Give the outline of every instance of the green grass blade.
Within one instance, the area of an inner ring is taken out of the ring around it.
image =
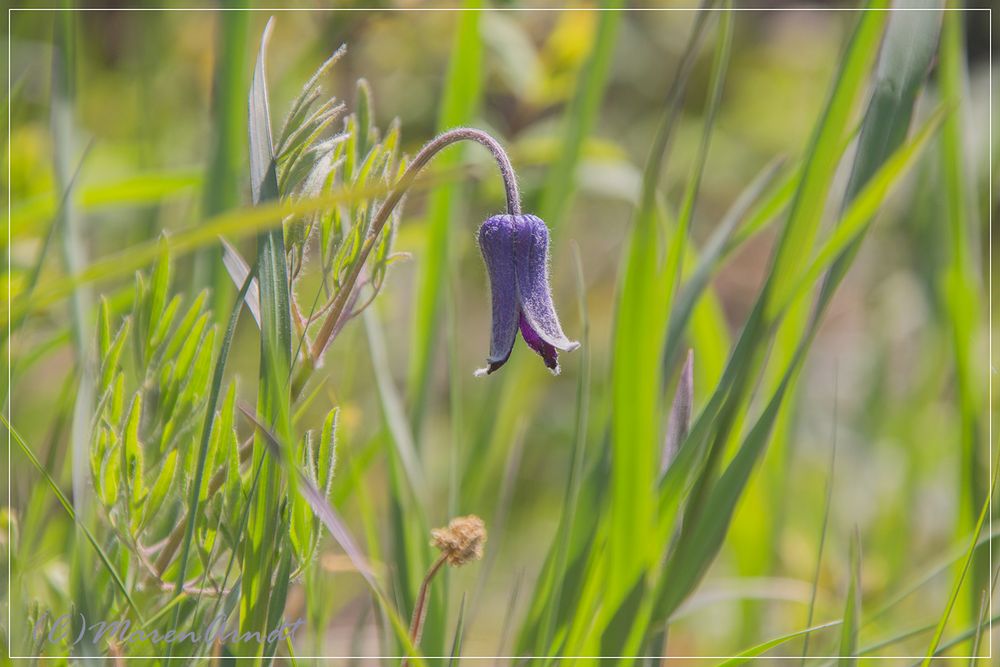
[[[362,575],[379,603],[382,610],[387,614],[399,641],[407,652],[413,651],[413,647],[408,638],[408,626],[397,614],[375,578],[373,570],[344,521],[330,504],[325,495],[284,453],[291,449],[281,442],[277,435],[268,429],[253,412],[241,404],[239,409],[252,424],[265,443],[265,454],[286,471],[290,484],[293,488],[290,492],[300,494],[308,503],[312,511],[348,556],[358,573]],[[424,664],[416,656],[415,664]]]
[[[979,613],[976,618],[976,633],[971,643],[970,660],[970,666],[975,667],[980,655],[981,648],[982,632],[986,622],[986,618],[989,608],[989,596],[988,592],[984,590],[981,595]]]
[[[887,638],[863,647],[858,652],[858,656],[871,656],[884,649],[933,630],[935,626],[932,624],[910,629]],[[941,645],[936,654],[940,655],[954,646],[975,637],[978,627],[972,627]],[[1000,621],[1000,614],[988,620],[984,619],[983,626],[988,628]],[[836,660],[828,660],[820,664],[819,667],[831,667],[835,664]],[[916,667],[920,662],[918,661],[912,664]]]
[[[656,194],[671,138],[676,127],[686,82],[697,56],[709,13],[699,12],[676,76],[669,91],[663,116],[652,145],[644,172],[641,198],[628,239],[614,324],[613,363],[611,382],[612,406],[611,442],[613,463],[610,494],[609,577],[604,590],[606,609],[615,610],[636,585],[651,553],[642,538],[654,520],[655,508],[649,489],[654,488],[660,442],[659,407],[661,376],[658,359],[665,341],[666,314],[663,305],[668,298],[661,279],[659,231],[661,213],[656,208]]]
[[[772,291],[805,261],[802,248],[811,245],[848,130],[849,114],[862,94],[864,81],[885,21],[884,12],[864,12],[858,23],[835,81],[828,103],[815,130],[788,218],[779,238],[768,277],[731,356],[719,385],[694,425],[678,456],[678,460],[695,458],[687,449],[698,449],[709,435],[712,440],[684,517],[685,532],[695,531],[704,508],[711,504],[704,499],[713,483],[714,473],[738,416],[746,407],[744,396],[749,387],[752,363],[768,340],[763,314]],[[768,412],[779,407],[772,400],[750,434],[757,439],[753,446],[763,446],[770,431]],[[686,588],[691,582],[676,581],[662,590],[671,591],[669,604],[659,603],[659,612],[668,614],[681,600],[676,597],[679,587]],[[783,397],[794,359],[802,356],[802,344],[794,345],[795,354],[787,365],[773,398]],[[709,550],[696,556],[689,565],[695,565],[700,558],[711,559],[721,541],[722,535],[717,535],[704,544]],[[675,556],[685,552],[686,535],[681,535],[681,547]],[[676,495],[677,488],[676,484],[663,486]],[[720,517],[706,517],[707,524],[714,524]],[[689,574],[700,577],[697,565]],[[748,436],[740,452],[751,442]],[[726,503],[735,503],[737,497],[731,497]],[[676,476],[684,474],[679,467]]]
[[[839,664],[843,667],[850,667],[857,664],[858,642],[861,613],[861,574],[860,535],[856,529],[851,540],[849,581],[846,599],[838,653],[840,657]]]
[[[54,153],[53,157],[57,191],[63,192],[63,205],[59,207],[54,225],[59,231],[63,261],[68,273],[76,273],[86,264],[86,260],[81,217],[75,202],[74,183],[76,139],[74,113],[76,52],[75,18],[70,14],[59,16],[55,23],[55,46],[53,60],[51,116]],[[90,328],[85,316],[92,308],[93,297],[87,286],[78,285],[71,291],[69,302],[71,329],[78,366],[83,369],[79,383],[79,391],[74,409],[71,448],[73,460],[73,502],[77,513],[83,513],[89,493],[87,486],[88,468],[86,464],[89,416],[93,406],[93,380],[90,344]]]
[[[56,234],[60,229],[60,224],[52,224],[46,233],[37,257],[31,269],[23,291],[26,300],[30,301],[37,285]],[[69,197],[75,192],[80,171],[93,145],[91,141],[80,158],[68,183],[56,213],[56,222],[63,217],[62,209],[69,201]],[[33,354],[20,354],[15,351],[11,356],[10,376],[12,385],[22,369],[31,365]],[[4,341],[9,341],[9,332],[15,332],[21,329],[29,312],[25,311],[1,333]],[[11,387],[4,387],[2,396],[4,404],[8,400]],[[75,326],[71,321],[68,333],[68,338],[73,339]]]
[[[898,592],[875,611],[867,615],[865,621],[866,625],[878,620],[908,597],[928,584],[951,568],[955,563],[960,561],[966,554],[965,538],[963,538],[960,548],[956,549],[912,584],[907,585],[903,590]],[[976,542],[974,548],[979,549],[1000,538],[1000,525],[992,531],[982,535]]]
[[[654,314],[650,321],[616,325],[615,372],[628,356],[624,351],[626,338],[634,337],[639,329],[645,332],[651,345],[637,350],[644,358],[633,357],[627,367],[633,378],[642,380],[637,392],[652,392],[647,398],[641,398],[642,410],[653,410],[650,414],[624,412],[622,417],[630,421],[631,434],[616,432],[615,424],[625,403],[616,399],[612,412],[613,454],[613,490],[616,482],[638,501],[635,506],[643,512],[628,538],[615,530],[615,499],[614,489],[612,495],[610,571],[615,579],[630,575],[615,563],[616,552],[631,550],[639,558],[635,561],[641,567],[662,548],[655,533],[638,527],[655,524],[658,505],[654,494],[648,493],[647,489],[656,488],[663,467],[661,409],[663,370],[659,363],[648,360],[661,358],[667,339],[669,319],[687,245],[687,241],[728,66],[732,32],[732,12],[724,12],[720,15],[702,133],[684,195],[679,216],[666,249],[663,266],[654,269],[655,276],[646,278],[661,286],[656,300],[634,304]],[[613,618],[602,635],[601,652],[610,654],[633,653],[640,650],[637,644],[644,635],[642,622],[635,623],[637,613],[647,618],[652,600],[645,596],[643,579],[637,585],[624,579],[629,585],[627,598],[611,599],[609,609],[614,610]],[[670,122],[675,122],[682,97],[684,73],[697,56],[700,38],[708,12],[701,12],[698,16],[675,86],[671,91]],[[644,175],[643,190],[640,199],[639,217],[652,204],[654,196],[647,188],[657,188],[658,175],[651,180],[648,170]],[[659,251],[653,235],[641,242],[648,246],[642,251],[655,257]],[[627,459],[620,454],[625,450],[638,450],[639,458]],[[633,477],[633,486],[624,481],[625,475]],[[646,473],[637,476],[638,468],[647,468]],[[622,393],[617,391],[614,398],[621,399]],[[636,396],[628,400],[635,406]],[[659,636],[659,627],[651,634]],[[642,365],[647,369],[636,373]],[[632,643],[623,649],[626,640]],[[653,458],[643,460],[642,454]]]
[[[575,90],[567,108],[562,140],[554,162],[548,170],[538,207],[538,215],[546,221],[555,235],[562,224],[576,188],[575,177],[586,139],[595,124],[611,66],[622,14],[619,10],[624,5],[624,0],[606,0],[599,15],[593,45],[581,70]]]
[[[460,605],[451,647],[449,661],[448,663],[449,667],[456,664],[457,660],[461,655],[465,629],[465,619],[466,599],[463,593]]]
[[[576,520],[581,488],[584,482],[583,467],[586,456],[587,428],[589,416],[590,382],[591,378],[590,330],[583,265],[579,249],[574,243],[574,250],[579,308],[581,313],[582,330],[580,338],[582,359],[576,394],[576,416],[574,444],[556,539],[552,547],[554,554],[554,564],[544,617],[534,653],[541,654],[551,644],[563,597],[563,589],[569,566],[572,528]]]
[[[250,173],[252,200],[254,204],[278,198],[279,194],[272,139],[271,120],[265,70],[266,51],[274,23],[272,17],[265,26],[261,39],[250,89],[248,131],[249,129]]]
[[[262,232],[257,238],[257,274],[260,296],[261,321],[258,411],[262,420],[276,430],[283,442],[293,442],[290,419],[290,382],[292,344],[290,298],[283,228],[279,226]],[[272,601],[271,579],[277,557],[272,546],[278,534],[281,470],[270,457],[263,462],[260,487],[249,521],[247,538],[248,546],[244,555],[240,613],[242,631],[266,631],[269,608],[284,601]],[[251,84],[249,108],[249,136],[251,188],[253,204],[279,199],[279,190],[272,138],[265,65],[267,45],[273,25],[273,18],[264,29]],[[267,446],[260,434],[254,434],[254,456],[259,457]],[[240,646],[246,655],[259,654],[259,647]]]
[[[934,57],[941,20],[940,13],[929,11],[892,12],[879,60],[873,94],[861,127],[859,143],[845,197],[843,208],[848,206],[887,159],[905,140],[917,99]],[[860,236],[837,261],[823,288],[841,281],[861,242]],[[919,4],[926,8],[940,5],[936,0],[928,0]]]
[[[848,134],[851,114],[864,92],[864,87],[888,14],[883,11],[866,11],[862,15],[844,57],[832,92],[810,146],[801,182],[794,198],[788,221],[779,240],[769,280],[779,285],[790,278],[803,263],[803,249],[810,247],[819,227],[828,193],[842,153],[843,142]],[[869,9],[884,9],[887,3],[881,0],[869,2]]]
[[[249,34],[250,11],[239,11],[242,1],[227,2],[227,8],[235,11],[224,11],[217,14],[217,40],[213,86],[212,114],[213,128],[211,133],[213,144],[204,183],[202,209],[204,216],[210,217],[239,206],[242,186],[247,117],[245,103],[247,80],[247,64],[246,45]],[[228,312],[232,291],[223,269],[221,251],[217,248],[206,248],[201,251],[196,261],[194,285],[198,287],[212,287],[212,312],[220,319]]]
[[[425,478],[399,393],[392,377],[388,359],[388,353],[384,334],[380,320],[373,308],[366,308],[362,314],[369,345],[369,351],[384,419],[404,471],[410,490],[405,496],[411,493],[416,497],[421,507],[427,506],[427,491]]]
[[[993,471],[988,494],[981,508],[977,522],[974,529],[972,539],[953,583],[945,609],[937,624],[923,663],[924,667],[929,666],[938,649],[950,616],[960,594],[964,582],[972,566],[979,537],[990,514],[992,498],[1000,478],[1000,457],[998,457]],[[975,590],[975,581],[973,586]]]
[[[783,635],[761,643],[743,651],[732,658],[720,663],[717,667],[735,667],[746,663],[770,650],[797,638],[810,635],[810,633],[841,625],[842,621],[836,620]]]
[[[818,234],[835,172],[841,160],[843,142],[850,133],[853,111],[859,104],[873,58],[878,52],[878,43],[889,15],[885,12],[869,11],[860,22],[855,37],[844,58],[838,82],[824,113],[823,121],[817,132],[789,218],[778,247],[762,301],[766,304],[764,321],[771,324],[777,306],[783,310],[775,333],[765,381],[768,392],[781,381],[808,324],[812,305],[804,293],[786,301],[784,296],[793,289],[794,277],[798,275]],[[779,413],[773,435],[771,464],[764,472],[770,503],[775,514],[779,513],[781,491],[786,487],[783,461],[789,457],[794,411],[800,393],[794,385],[788,393],[789,403]],[[776,528],[768,527],[764,539],[772,545],[777,538]],[[871,9],[882,9],[886,3],[870,3]],[[766,562],[755,567],[768,567]],[[751,488],[752,494],[760,485]]]
[[[201,174],[193,169],[170,169],[128,175],[118,179],[100,183],[81,185],[77,188],[77,205],[80,212],[87,214],[102,212],[107,209],[148,206],[186,194],[203,182]],[[12,241],[43,233],[42,226],[59,213],[64,193],[50,193],[31,198],[12,206],[10,216],[5,210],[0,216],[0,224],[9,224]]]
[[[136,605],[118,571],[92,533],[79,519],[70,500],[63,493],[56,482],[34,454],[32,450],[19,433],[7,420],[5,415],[0,414],[0,419],[13,440],[35,468],[39,471],[64,509],[91,545],[105,568],[126,601],[141,623],[145,622],[143,614]]]
[[[980,631],[978,625],[970,628],[941,644],[935,651],[932,657],[938,657],[955,647],[969,641],[975,637],[976,633]],[[990,628],[996,625],[1000,624],[1000,614],[994,614],[985,625]],[[927,664],[931,658],[927,658],[923,663],[919,662],[913,663],[913,667],[922,664]]]
[[[427,240],[421,263],[414,309],[415,316],[413,342],[407,392],[409,397],[412,429],[418,441],[426,409],[428,384],[434,364],[435,347],[440,336],[444,289],[450,263],[451,228],[460,202],[458,184],[446,184],[435,188],[429,198],[427,220]],[[438,121],[439,131],[470,123],[477,112],[481,86],[482,41],[479,34],[481,0],[465,0],[464,11],[454,13],[457,22]],[[453,146],[435,159],[443,170],[459,166],[463,148]]]
[[[732,42],[732,28],[733,14],[729,2],[724,2],[719,21],[717,40],[709,84],[709,91],[701,134],[692,170],[687,182],[671,245],[669,249],[666,269],[669,281],[669,293],[672,299],[674,286],[679,278],[683,249],[691,227],[695,208],[707,160],[723,89],[729,65]]]
[[[234,247],[225,240],[221,238],[222,249],[221,260],[233,282],[238,286],[242,284],[250,274],[250,267]],[[259,287],[255,278],[251,281],[249,289],[245,295],[244,302],[255,321],[259,331],[261,322]]]
[[[826,542],[832,503],[836,460],[837,438],[837,384],[835,380],[834,400],[833,431],[830,458],[828,467],[823,516],[818,543],[815,565],[807,613],[806,625],[810,626],[813,622]],[[806,631],[803,638],[802,655],[802,664],[805,665],[809,652],[810,633]]]
[[[217,243],[220,235],[234,241],[277,226],[288,216],[300,215],[385,194],[384,185],[366,188],[344,187],[322,196],[294,201],[274,201],[221,214],[196,226],[166,237],[163,242],[171,255],[175,260],[197,249]],[[157,259],[162,251],[161,241],[153,239],[103,257],[72,275],[41,281],[30,300],[22,291],[14,291],[12,309],[5,301],[0,304],[0,325],[6,325],[12,315],[15,321],[26,313],[40,311],[70,295],[76,287],[98,281],[127,277]],[[427,181],[418,181],[412,188],[417,190],[427,186]]]
[[[55,17],[51,94],[51,121],[56,191],[64,193],[64,201],[53,224],[59,231],[61,254],[67,273],[76,273],[87,263],[83,221],[75,202],[73,171],[78,140],[75,123],[77,16],[70,12],[65,12]],[[90,521],[92,491],[90,485],[89,446],[90,424],[95,402],[94,389],[96,368],[93,360],[91,327],[86,318],[93,308],[93,297],[89,286],[77,285],[69,295],[69,319],[79,377],[77,394],[73,407],[69,444],[71,460],[72,498],[74,510],[80,521],[76,523],[78,540],[82,527]],[[86,613],[93,613],[91,583],[86,574],[91,565],[88,552],[77,550],[70,562],[70,585],[74,602]],[[88,639],[82,646],[74,647],[73,652],[89,653],[94,649]]]
[[[381,439],[391,441],[392,449],[387,452],[390,462],[389,487],[391,491],[391,520],[393,557],[399,565],[394,571],[404,613],[409,613],[415,603],[417,587],[431,560],[426,538],[428,531],[427,511],[432,507],[428,503],[428,492],[423,469],[404,409],[389,366],[385,337],[377,314],[373,308],[367,308],[362,314],[383,420],[388,434]],[[443,646],[444,601],[440,593],[441,586],[431,589],[431,603],[425,622],[424,648]]]
[[[287,542],[278,542],[277,547],[281,554],[276,556],[277,566],[275,576],[274,587],[270,595],[267,623],[267,629],[280,627],[285,609],[285,602],[290,581],[292,554],[291,545]],[[264,648],[263,657],[266,663],[272,661],[277,648],[278,642],[267,642]],[[288,529],[283,522],[278,529],[279,534],[284,534]]]
[[[735,457],[713,488],[696,520],[688,522],[686,517],[683,531],[677,541],[677,548],[668,559],[661,578],[652,619],[654,625],[666,620],[699,582],[721,546],[730,520],[755,463],[765,448],[778,411],[798,364],[791,367],[759,418],[747,435]],[[805,345],[796,354],[799,361],[804,357]]]
[[[818,222],[817,214],[823,205],[814,199],[824,199],[831,182],[846,130],[848,112],[860,95],[867,65],[879,37],[882,23],[881,12],[867,12],[860,21],[852,39],[826,108],[817,126],[793,200],[789,216],[779,238],[770,273],[732,353],[720,383],[694,425],[678,456],[687,465],[674,467],[665,479],[664,490],[675,498],[680,485],[666,483],[685,474],[688,464],[711,435],[711,440],[699,478],[688,502],[685,524],[690,526],[697,518],[716,466],[738,415],[745,407],[744,394],[747,389],[753,360],[766,340],[763,312],[782,268],[801,262],[802,250],[796,244],[811,240]]]
[[[775,188],[764,200],[758,203],[759,199],[772,183],[781,165],[781,161],[774,161],[765,168],[737,198],[721,219],[701,254],[696,267],[678,293],[670,320],[666,344],[664,350],[665,368],[672,368],[680,355],[683,332],[690,321],[697,302],[704,292],[719,262],[730,248],[738,225],[746,218],[746,226],[756,226],[770,219],[789,202],[794,191],[791,187]],[[785,183],[793,183],[792,179],[787,179]]]
[[[890,192],[910,171],[940,126],[945,110],[940,110],[931,116],[914,138],[902,146],[885,160],[884,164],[870,179],[846,208],[833,233],[819,247],[813,259],[798,277],[788,282],[783,290],[776,292],[771,319],[786,311],[797,301],[802,298],[807,290],[815,285],[825,271],[836,271],[845,252],[849,252],[864,235],[881,205]]]
[[[946,205],[948,238],[940,240],[949,245],[946,263],[937,277],[940,300],[947,313],[946,324],[954,359],[955,381],[961,420],[960,487],[963,491],[956,527],[959,534],[966,532],[975,522],[976,514],[986,495],[986,470],[981,461],[982,447],[986,430],[981,417],[991,408],[985,404],[982,386],[987,380],[986,372],[980,371],[984,350],[975,344],[980,326],[983,297],[978,257],[982,254],[977,237],[981,237],[968,184],[976,178],[967,165],[965,118],[966,47],[963,32],[964,12],[950,11],[945,14],[942,32],[938,77],[942,101],[951,111],[944,120],[941,138],[940,166]],[[960,620],[975,618],[980,588],[988,586],[990,573],[986,561],[980,560],[972,565],[969,605],[961,610]],[[958,3],[948,2],[953,10]]]
[[[206,468],[211,435],[216,416],[216,411],[232,341],[242,308],[244,298],[254,278],[252,271],[244,281],[233,307],[215,366],[199,443],[198,456],[193,479],[190,490],[190,498],[184,535],[178,562],[178,566],[174,597],[183,596],[183,589],[197,521],[191,517],[199,517],[198,511],[201,500],[201,490],[206,473]],[[180,627],[180,618],[183,610],[182,605],[178,605],[175,612],[174,627]],[[167,656],[173,649],[173,643],[167,643]]]

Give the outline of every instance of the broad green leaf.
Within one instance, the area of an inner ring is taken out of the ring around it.
[[[99,391],[102,394],[111,384],[112,380],[118,372],[118,363],[125,343],[128,337],[130,326],[130,319],[125,319],[108,346],[106,352],[102,355]]]
[[[212,359],[217,329],[214,323],[201,340],[195,356],[186,375],[175,379],[181,385],[175,406],[177,415],[186,417],[192,408],[200,404],[206,394],[212,368]]]
[[[111,423],[116,424],[120,422],[122,417],[124,406],[124,381],[125,383],[124,373],[118,372],[115,378],[113,387],[111,391],[111,397],[108,406],[108,418]]]
[[[149,328],[145,329],[147,348],[152,350],[154,340],[160,328],[160,324],[163,318],[171,279],[170,272],[170,261],[168,248],[164,240],[161,244],[160,254],[154,266],[150,282],[149,291],[147,296],[145,326]]]
[[[289,510],[290,520],[288,524],[288,534],[297,559],[300,564],[304,565],[310,562],[314,546],[315,520],[308,503],[299,493],[289,499]],[[299,465],[305,470],[304,474],[312,479],[313,473],[313,454],[310,435],[308,432],[303,439],[298,452]]]
[[[320,488],[328,499],[330,498],[336,470],[337,456],[337,428],[339,416],[339,409],[335,408],[328,413],[321,432],[317,463],[317,480]]]
[[[174,360],[174,378],[181,381],[187,378],[192,371],[195,358],[201,348],[202,342],[210,323],[210,313],[204,312],[197,320],[184,341]]]
[[[152,487],[143,510],[143,523],[146,524],[157,515],[172,488],[177,466],[178,450],[172,450],[166,457],[161,465],[160,471]]]
[[[142,411],[142,393],[137,393],[133,399],[122,429],[122,465],[123,481],[128,491],[129,504],[134,517],[138,518],[138,511],[147,496],[144,479],[144,464],[143,447],[139,437],[139,429]]]
[[[188,308],[177,327],[170,336],[170,341],[165,349],[163,358],[167,360],[174,360],[178,354],[182,346],[190,340],[191,336],[192,330],[202,313],[203,308],[208,296],[208,291],[201,291]]]
[[[123,483],[121,475],[122,449],[120,439],[114,431],[108,430],[104,455],[100,465],[98,487],[102,495],[102,500],[107,507],[113,507],[117,501],[120,487]]]
[[[355,113],[357,118],[358,140],[358,150],[360,154],[364,154],[368,151],[371,144],[376,140],[373,116],[373,93],[370,85],[365,78],[359,78],[356,84],[356,92]]]
[[[100,303],[98,317],[98,334],[97,338],[98,344],[98,359],[101,364],[108,355],[111,344],[111,330],[109,306],[106,298],[102,297]]]
[[[174,325],[175,317],[182,301],[181,295],[175,295],[167,305],[162,316],[159,321],[157,329],[153,333],[150,344],[154,354],[158,356],[161,346],[165,341],[171,329]]]
[[[224,461],[223,457],[229,452],[224,450],[220,452],[223,448],[228,449],[228,444],[234,428],[235,398],[236,400],[235,384],[230,384],[222,405],[212,427],[212,433],[210,437],[208,451],[205,458],[204,467],[206,471],[214,470],[218,461]],[[210,475],[203,475],[200,494],[202,504],[208,499]]]

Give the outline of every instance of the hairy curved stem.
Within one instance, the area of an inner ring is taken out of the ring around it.
[[[409,188],[423,169],[437,153],[449,145],[462,141],[473,141],[486,147],[494,157],[503,177],[507,203],[507,212],[515,215],[521,212],[519,191],[514,170],[506,153],[498,141],[486,132],[473,128],[455,128],[439,135],[426,144],[415,156],[374,216],[369,233],[357,259],[335,298],[329,314],[316,338],[311,350],[313,362],[317,363],[329,342],[359,275],[379,235],[395,207],[401,202]]]

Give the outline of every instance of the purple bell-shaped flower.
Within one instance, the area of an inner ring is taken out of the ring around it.
[[[558,350],[570,351],[579,347],[579,343],[569,340],[562,331],[553,303],[548,278],[548,249],[549,233],[546,224],[536,216],[528,214],[504,214],[492,216],[479,229],[479,245],[487,267],[491,288],[492,314],[492,336],[488,367],[478,370],[475,375],[484,375],[494,372],[506,362],[510,355],[519,329],[526,343],[543,358],[545,365],[555,374],[559,374]]]

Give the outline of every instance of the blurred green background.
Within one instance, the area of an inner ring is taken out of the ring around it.
[[[472,378],[488,351],[490,312],[486,277],[473,232],[503,205],[503,191],[488,154],[476,147],[454,149],[447,231],[440,254],[432,254],[434,203],[422,192],[409,196],[394,247],[410,258],[394,265],[375,307],[384,329],[389,368],[410,413],[423,415],[414,434],[431,495],[426,517],[432,526],[445,525],[452,511],[482,515],[490,531],[486,561],[452,573],[447,593],[456,601],[467,594],[465,655],[510,654],[512,635],[557,528],[573,444],[577,384],[584,354],[592,361],[587,436],[592,448],[606,438],[618,278],[647,152],[695,15],[691,12],[636,11],[622,14],[593,128],[583,140],[575,188],[554,230],[550,273],[563,327],[572,339],[584,335],[575,277],[575,248],[579,248],[590,334],[586,349],[561,355],[562,374],[553,378],[520,341],[510,366],[487,378]],[[861,536],[863,610],[874,612],[968,544],[962,481],[963,451],[948,309],[938,289],[950,242],[937,141],[882,210],[828,311],[799,381],[792,411],[743,495],[719,558],[672,623],[666,650],[672,655],[725,655],[804,626],[832,478],[814,621],[840,617],[849,578],[849,543],[855,531]],[[239,156],[226,193],[205,191],[220,136],[214,131],[215,69],[224,29],[236,46],[229,86],[244,100],[258,37],[269,14],[253,10],[224,28],[225,14],[189,11],[79,12],[75,35],[75,141],[68,160],[77,168],[84,264],[154,237],[198,225],[213,210],[249,203],[244,125],[234,127],[232,155]],[[801,160],[857,15],[852,12],[736,12],[731,57],[692,225],[691,244],[700,249],[739,194],[775,159]],[[353,109],[357,78],[371,82],[379,128],[400,119],[404,151],[412,155],[439,128],[459,13],[399,4],[372,11],[278,12],[268,63],[272,115],[276,125],[317,65],[343,43],[348,52],[321,84]],[[505,142],[520,178],[526,211],[538,210],[552,165],[558,160],[567,107],[596,36],[600,16],[583,5],[562,11],[484,11],[479,17],[478,90],[468,89],[468,124],[489,130]],[[49,113],[55,12],[10,13],[11,131],[9,140],[10,282],[16,294],[26,284],[58,201]],[[383,533],[392,495],[381,443],[387,439],[364,324],[350,322],[325,359],[326,387],[305,422],[319,422],[332,404],[341,407],[340,468],[366,461],[363,476],[341,499],[340,512],[361,536],[365,511]],[[8,342],[16,364],[9,400],[12,421],[67,491],[70,487],[66,420],[55,417],[75,365],[65,301],[30,314]],[[985,424],[990,379],[986,292],[990,166],[998,151],[990,142],[988,15],[963,15],[968,73],[962,117],[972,273],[979,282],[971,348]],[[765,276],[775,231],[768,227],[725,258],[685,342],[694,352],[694,411],[705,404]],[[700,140],[711,68],[709,44],[694,68],[659,193],[678,207]],[[334,612],[322,650],[331,655],[348,652],[364,603],[361,578],[346,571],[338,548],[327,539],[318,562],[326,576],[322,596]],[[938,621],[953,581],[947,568],[861,629],[868,644]],[[40,540],[32,560],[16,564],[50,581],[50,597],[67,575],[65,545],[53,526],[67,521],[54,504],[42,524],[18,525],[21,536]],[[258,334],[245,320],[238,330],[230,363],[244,397],[253,403]],[[418,325],[429,256],[446,258],[430,347],[423,353]],[[39,477],[14,453],[11,515],[21,517]],[[204,250],[176,259],[176,289],[198,291]],[[927,635],[895,643],[889,654],[919,655]],[[102,295],[129,292],[128,276],[92,285]],[[975,621],[971,593],[959,599],[957,629]],[[296,585],[289,594],[288,617],[303,609],[311,592]],[[934,74],[917,107],[915,126],[933,109]],[[423,356],[430,360],[426,396],[411,391]],[[983,476],[991,470],[985,431],[973,450]],[[44,281],[66,272],[54,251],[41,272]],[[849,156],[834,179],[834,192],[842,192],[849,174]],[[245,105],[236,105],[229,118],[245,124]],[[253,238],[238,243],[245,257],[253,257]],[[13,614],[30,601],[13,596]],[[377,652],[368,636],[359,650]]]

